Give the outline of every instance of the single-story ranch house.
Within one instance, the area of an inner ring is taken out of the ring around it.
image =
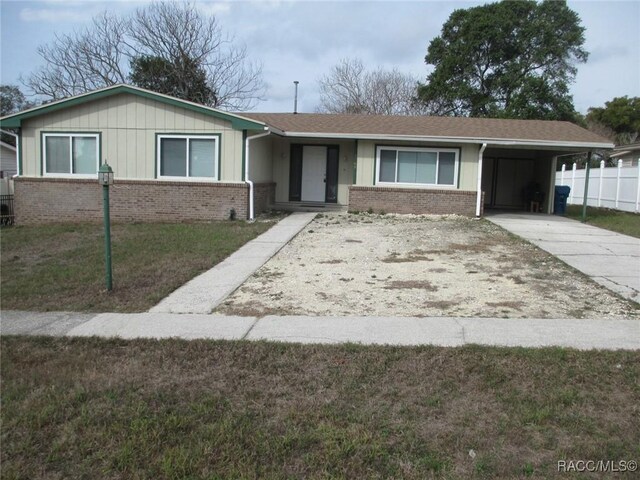
[[[452,213],[481,217],[484,207],[552,211],[557,156],[613,147],[606,139],[568,122],[442,117],[283,113],[230,113],[127,85],[116,85],[0,118],[2,128],[18,128],[18,175],[15,182],[16,222],[23,223],[99,220],[102,214],[101,190],[96,181],[99,164],[107,162],[116,173],[111,195],[111,215],[115,221],[175,221],[225,219],[234,211],[238,218],[249,218],[270,207],[347,207],[352,211],[379,211],[403,213]]]

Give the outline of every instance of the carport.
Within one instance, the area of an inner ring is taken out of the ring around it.
[[[550,149],[543,146],[535,148],[527,147],[509,147],[493,146],[489,145],[484,152],[481,179],[482,190],[484,194],[484,209],[490,209],[549,213],[553,213],[553,208],[555,184],[555,174],[557,166],[557,157],[569,154],[578,154],[586,152],[585,148]]]

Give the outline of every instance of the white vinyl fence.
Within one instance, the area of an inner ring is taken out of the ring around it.
[[[623,167],[621,159],[616,167],[605,167],[605,162],[601,160],[600,167],[590,169],[587,204],[590,206],[607,208],[631,212],[640,212],[640,165],[632,167]],[[578,170],[575,162],[571,170],[567,170],[565,164],[562,165],[562,170],[556,173],[556,185],[565,185],[571,188],[567,204],[583,204],[586,169]]]

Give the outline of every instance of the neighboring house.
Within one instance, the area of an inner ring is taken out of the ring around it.
[[[610,156],[610,158],[618,162],[618,160],[622,160],[622,166],[638,166],[640,159],[640,143],[632,143],[634,144],[620,145],[615,147]]]
[[[470,216],[481,215],[484,207],[531,209],[531,192],[536,191],[543,210],[551,213],[557,155],[614,147],[606,139],[567,122],[458,118],[312,114],[233,114],[126,85],[118,85],[48,104],[0,119],[0,125],[20,129],[19,175],[15,183],[17,221],[22,223],[97,220],[102,215],[101,194],[95,178],[99,164],[105,161],[113,167],[116,181],[111,194],[111,217],[121,221],[202,220],[229,218],[232,208],[241,219],[273,206],[324,208],[331,205],[346,206],[351,210],[408,213],[456,213]]]
[[[7,177],[10,178],[17,174],[17,162],[16,147],[7,143],[3,141],[0,141],[0,176],[3,178]]]

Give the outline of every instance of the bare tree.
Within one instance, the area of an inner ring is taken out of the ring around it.
[[[57,35],[50,45],[41,45],[38,49],[38,53],[45,61],[45,65],[22,82],[37,95],[43,96],[47,100],[57,100],[114,84],[126,82],[129,56],[125,39],[128,26],[125,20],[105,12],[94,18],[89,27],[71,34]]]
[[[397,115],[414,115],[428,113],[428,108],[416,101],[418,81],[409,75],[402,73],[395,69],[391,70],[379,69],[368,71],[360,59],[344,59],[332,68],[330,72],[319,80],[320,90],[320,104],[317,110],[321,112],[334,113],[378,114]]]
[[[38,51],[47,64],[23,81],[35,93],[54,100],[119,83],[125,83],[129,78],[130,65],[138,58],[159,58],[173,65],[185,64],[185,58],[205,71],[208,86],[214,93],[210,105],[221,108],[241,110],[252,108],[263,96],[265,88],[260,65],[249,61],[245,46],[236,46],[233,38],[225,34],[215,17],[203,15],[197,8],[195,3],[155,2],[140,8],[131,16],[124,18],[105,13],[93,19],[92,24],[84,30],[68,35],[57,36],[51,46],[41,46]],[[188,69],[183,72],[175,72],[176,79],[191,73]]]

